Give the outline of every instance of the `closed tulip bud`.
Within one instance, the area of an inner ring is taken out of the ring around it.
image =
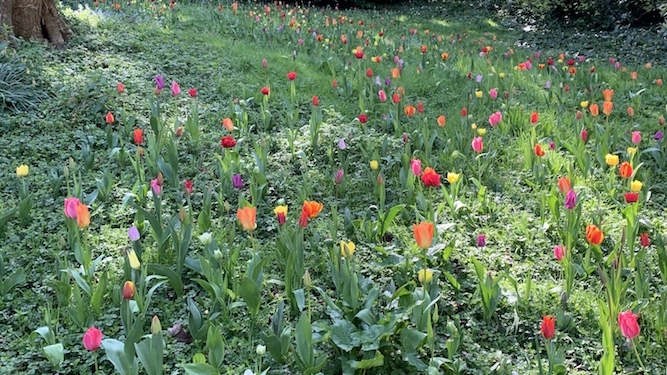
[[[164,180],[163,176],[161,172],[159,172],[157,176],[156,181],[159,186],[162,186],[164,182]]]
[[[370,168],[373,170],[377,170],[379,166],[379,162],[378,164],[377,160],[373,160],[371,161],[370,162]]]
[[[60,236],[59,241],[61,247],[64,248],[67,244],[67,242],[63,236]]]
[[[160,334],[162,330],[161,322],[160,321],[156,314],[152,319],[151,322],[150,330],[151,334]]]
[[[224,201],[224,202],[223,206],[226,212],[229,212],[231,208],[229,203],[228,201]]]
[[[312,285],[312,280],[310,274],[308,270],[305,270],[303,278],[305,287],[308,288]]]
[[[181,223],[185,223],[186,219],[186,212],[184,207],[181,207],[180,211],[179,212],[179,220]]]
[[[133,299],[134,298],[135,290],[135,284],[131,281],[126,281],[123,288],[122,294],[124,299],[129,300]]]
[[[266,346],[262,345],[258,345],[256,349],[256,354],[260,356],[263,356],[266,352]]]
[[[135,270],[139,270],[141,266],[141,264],[134,250],[130,250],[127,255],[128,255],[129,264],[131,268]]]
[[[335,183],[336,185],[340,185],[342,183],[344,175],[344,171],[343,169],[339,169],[336,173],[335,178]]]
[[[379,185],[383,185],[384,183],[384,181],[381,173],[379,173],[377,177],[377,184]]]
[[[63,172],[66,179],[67,178],[69,177],[69,168],[66,166],[64,166],[63,168]]]
[[[665,122],[665,119],[662,117],[660,117],[659,120],[659,125],[664,126]]]
[[[180,127],[180,126],[176,129],[175,134],[176,137],[181,137],[183,133],[183,127]]]
[[[72,157],[70,157],[69,160],[69,169],[74,170],[75,170],[76,166],[76,165]]]

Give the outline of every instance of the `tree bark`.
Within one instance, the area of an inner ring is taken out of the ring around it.
[[[12,28],[14,36],[26,39],[46,40],[52,43],[59,48],[64,47],[65,43],[71,36],[71,31],[59,15],[54,0],[0,0],[0,25],[7,25]]]

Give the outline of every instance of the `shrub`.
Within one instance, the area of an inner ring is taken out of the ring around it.
[[[37,108],[41,98],[41,96],[34,77],[36,76],[34,66],[21,57],[10,51],[8,47],[8,42],[0,43],[0,111],[9,110],[21,112]]]

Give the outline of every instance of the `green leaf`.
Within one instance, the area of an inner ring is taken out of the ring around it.
[[[402,348],[404,353],[408,353],[415,352],[424,342],[427,336],[427,334],[420,331],[407,328],[403,328],[400,333],[401,343]]]
[[[109,360],[120,375],[136,375],[138,372],[138,364],[135,357],[127,358],[124,349],[124,344],[118,340],[112,339],[106,339],[102,341],[102,345],[106,353]]]
[[[191,364],[184,364],[183,367],[187,374],[192,375],[219,375],[217,369],[208,364],[202,363],[193,363]]]
[[[50,345],[42,348],[44,354],[49,361],[55,368],[59,368],[64,360],[64,346],[60,343]]]
[[[224,359],[225,347],[220,330],[212,324],[208,329],[208,332],[206,342],[206,346],[209,351],[209,360],[213,366],[217,368],[221,368],[222,363]]]
[[[360,345],[361,343],[358,337],[353,337],[353,333],[357,330],[354,324],[344,319],[340,319],[335,322],[332,327],[331,332],[331,338],[334,343],[341,349],[347,352],[349,352],[355,347]]]
[[[159,334],[151,334],[149,337],[138,344],[134,344],[139,359],[145,370],[148,375],[162,375],[163,371],[162,367],[163,361],[163,349],[162,336]]]
[[[351,367],[355,369],[366,369],[374,367],[379,367],[384,365],[384,357],[381,352],[377,351],[376,350],[374,358],[366,359],[359,361],[352,360],[348,362]]]
[[[11,292],[12,289],[17,286],[25,283],[26,281],[25,273],[23,269],[19,268],[17,271],[5,279],[2,283],[2,290],[0,290],[0,295],[5,295]]]
[[[147,272],[150,274],[155,274],[166,277],[170,286],[171,286],[179,297],[182,293],[183,289],[183,285],[180,277],[174,271],[167,267],[163,265],[157,264],[147,264]]]
[[[300,312],[304,310],[305,304],[305,296],[304,291],[303,289],[299,289],[292,292],[294,295],[296,300],[297,306]]]
[[[255,316],[258,314],[261,303],[261,292],[253,280],[252,280],[247,277],[246,276],[240,284],[240,292],[241,296],[247,304],[250,311],[251,315]]]
[[[95,313],[99,316],[101,311],[101,306],[103,301],[103,297],[105,293],[107,288],[108,278],[107,272],[104,272],[100,278],[97,285],[94,293],[91,299],[91,307]]]

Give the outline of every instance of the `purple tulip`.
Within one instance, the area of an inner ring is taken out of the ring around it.
[[[391,86],[392,82],[390,79],[391,78],[386,78],[385,81],[385,85],[387,86]]]
[[[565,207],[570,210],[574,209],[576,205],[577,194],[576,193],[572,188],[567,194],[565,200]]]
[[[480,247],[485,247],[486,245],[485,234],[479,234],[477,238],[477,246]]]
[[[654,139],[657,141],[661,141],[663,139],[664,135],[665,134],[661,131],[657,131],[654,136]]]
[[[344,139],[340,139],[338,143],[338,146],[340,150],[344,150],[346,149],[346,145]]]
[[[344,175],[344,171],[343,169],[339,169],[336,173],[335,178],[335,183],[336,185],[340,185],[342,182]]]
[[[479,83],[482,81],[483,77],[483,75],[479,74],[481,75],[477,75],[476,78],[476,82]]]
[[[129,227],[128,234],[130,241],[135,242],[140,239],[140,234],[136,226]]]
[[[377,76],[375,80],[375,84],[377,85],[381,85],[381,80],[379,76]]]
[[[158,90],[163,90],[165,87],[164,78],[160,75],[159,75],[155,77],[155,80]]]
[[[551,85],[550,81],[546,81],[545,86],[546,89],[549,89]]]
[[[238,189],[243,187],[243,182],[242,178],[240,174],[237,174],[232,177],[232,179],[233,187]]]

